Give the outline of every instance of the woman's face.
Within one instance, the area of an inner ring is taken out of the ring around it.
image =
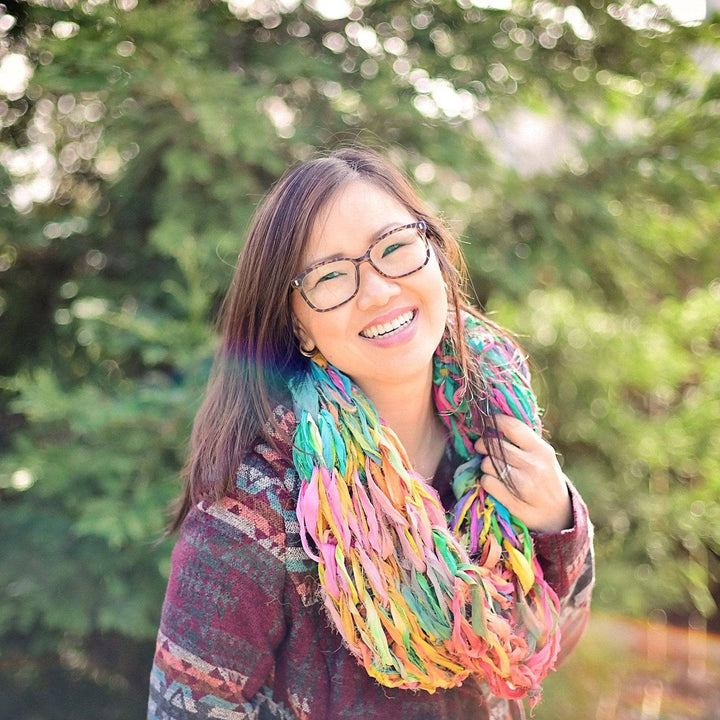
[[[298,325],[303,347],[316,346],[328,361],[349,376],[370,396],[387,384],[411,381],[428,382],[431,376],[432,356],[442,337],[446,322],[448,306],[444,281],[433,250],[427,264],[415,273],[399,278],[384,278],[367,262],[360,264],[358,293],[347,303],[326,312],[317,312],[308,305],[298,290],[292,291],[291,306]],[[362,256],[374,240],[387,231],[418,220],[397,199],[369,182],[354,181],[341,190],[319,217],[304,252],[299,272],[316,263],[334,256],[356,258]]]

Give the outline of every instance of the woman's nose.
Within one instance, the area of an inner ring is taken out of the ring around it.
[[[399,294],[401,290],[397,280],[392,278],[387,278],[379,274],[369,262],[365,262],[359,268],[359,286],[356,301],[359,309],[364,310],[368,309],[374,306],[381,306],[387,304],[388,301]]]

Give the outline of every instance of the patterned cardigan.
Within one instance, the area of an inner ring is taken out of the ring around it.
[[[485,686],[468,680],[461,687],[432,693],[384,688],[371,678],[343,645],[339,634],[330,628],[320,599],[316,566],[302,551],[295,509],[300,484],[296,472],[268,444],[258,444],[239,468],[235,490],[217,502],[202,502],[187,515],[172,556],[171,572],[164,602],[150,682],[148,720],[342,720],[519,720],[525,717],[522,703],[492,697]],[[533,536],[546,579],[559,595],[562,605],[562,659],[577,644],[588,619],[593,576],[592,531],[586,506],[575,489],[570,487],[574,519],[573,528],[560,532]],[[450,480],[459,460],[449,448],[433,482],[446,508],[453,502]],[[295,421],[293,412],[277,408],[281,427],[291,432]]]

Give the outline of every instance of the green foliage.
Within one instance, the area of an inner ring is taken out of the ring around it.
[[[598,569],[597,606],[641,616],[658,607],[681,618],[698,612],[717,625],[720,566],[720,358],[720,268],[718,264],[720,81],[715,71],[720,33],[718,20],[684,28],[646,1],[513,2],[509,11],[491,11],[467,0],[370,0],[349,7],[350,16],[326,17],[307,2],[37,2],[5,5],[16,24],[0,23],[0,55],[23,54],[34,69],[29,83],[0,97],[0,493],[0,636],[2,640],[0,716],[51,718],[59,713],[37,688],[71,688],[87,700],[88,717],[114,718],[121,696],[139,704],[168,568],[169,544],[157,545],[215,344],[211,325],[256,202],[285,168],[324,147],[357,139],[387,148],[464,242],[476,295],[501,323],[517,330],[534,359],[548,426],[567,472],[586,496],[597,527]],[[113,669],[107,655],[123,657]]]
[[[533,311],[498,303],[498,317],[513,318],[512,325],[526,337],[526,344],[543,375],[547,425],[553,430],[553,441],[562,451],[566,471],[582,488],[597,525],[598,574],[597,603],[601,606],[643,616],[655,606],[683,614],[694,608],[707,617],[715,616],[720,549],[717,502],[720,453],[718,440],[720,356],[711,349],[718,340],[718,318],[720,314],[720,282],[714,281],[707,289],[696,289],[682,300],[670,296],[655,304],[636,307],[633,315],[614,313],[594,303],[578,300],[566,290],[533,291],[529,299]]]

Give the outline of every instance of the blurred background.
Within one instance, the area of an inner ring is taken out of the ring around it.
[[[720,718],[720,658],[714,633],[720,631],[720,126],[720,22],[718,1],[581,0],[35,0],[0,4],[0,716],[3,720],[130,719],[144,717],[147,682],[172,542],[158,543],[216,344],[211,324],[259,197],[286,167],[338,143],[358,141],[385,149],[464,242],[476,298],[498,322],[516,331],[533,359],[547,426],[567,472],[585,495],[595,522],[598,576],[591,627],[575,656],[549,682],[536,719]]]

